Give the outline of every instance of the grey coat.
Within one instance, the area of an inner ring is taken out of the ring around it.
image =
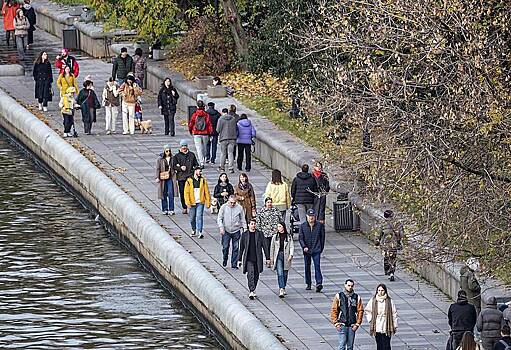
[[[220,117],[217,124],[216,130],[218,134],[218,138],[219,142],[227,140],[237,140],[237,120],[234,116],[230,115],[226,115]]]
[[[460,285],[461,289],[467,293],[468,302],[476,307],[477,314],[479,314],[481,310],[481,298],[480,294],[481,292],[481,288],[479,282],[478,282],[473,270],[471,270],[468,266],[464,265],[460,270]]]
[[[500,339],[501,335],[500,333],[503,316],[502,312],[496,308],[497,304],[495,297],[488,298],[486,308],[482,310],[478,317],[476,325],[477,330],[481,333],[481,337],[483,341],[483,345],[485,345],[485,338],[494,339]]]
[[[250,239],[249,234],[255,234],[256,253],[257,265],[260,274],[263,272],[263,243],[264,237],[261,231],[257,230],[253,233],[249,232],[248,230],[244,231],[240,240],[239,255],[239,259],[242,263],[243,269],[243,273],[247,273],[247,257],[249,246]]]
[[[287,237],[287,241],[284,241],[284,250],[283,248],[284,256],[284,270],[288,271],[291,267],[291,261],[288,259],[294,255],[294,245],[292,235],[288,233]],[[279,234],[275,234],[272,238],[270,250],[270,259],[272,263],[272,269],[276,271],[277,265],[277,259],[280,247],[280,239]]]

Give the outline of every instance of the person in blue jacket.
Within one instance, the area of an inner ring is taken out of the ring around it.
[[[314,209],[309,209],[307,212],[307,220],[299,226],[299,241],[303,251],[305,266],[305,274],[306,290],[311,290],[311,261],[314,261],[316,288],[316,292],[320,293],[323,288],[322,283],[323,279],[321,271],[320,262],[321,255],[324,249],[325,241],[325,229],[323,224],[316,220],[316,213]]]
[[[251,169],[251,147],[253,143],[253,140],[256,136],[256,130],[251,121],[246,114],[241,114],[239,121],[237,123],[237,148],[238,152],[237,163],[237,167],[239,171],[242,171],[243,160],[245,155],[246,160],[245,169],[248,173]]]

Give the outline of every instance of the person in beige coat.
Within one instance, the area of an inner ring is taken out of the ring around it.
[[[15,30],[14,31],[15,39],[18,55],[21,61],[25,59],[26,39],[28,35],[28,30],[30,27],[28,20],[24,14],[23,9],[19,8],[16,13],[14,20],[14,26]]]
[[[294,245],[292,235],[288,233],[284,222],[282,222],[277,225],[277,234],[273,235],[270,248],[270,257],[271,265],[277,272],[277,278],[279,286],[279,297],[283,299],[286,293],[285,289],[287,282],[289,268],[290,270],[294,252]]]
[[[178,196],[178,192],[175,171],[171,168],[172,156],[170,145],[165,145],[163,148],[163,152],[158,159],[156,163],[156,181],[158,184],[158,196],[161,200],[163,214],[168,215],[174,215],[174,197]]]
[[[396,333],[398,326],[398,319],[395,304],[388,294],[386,284],[378,284],[375,295],[370,299],[365,308],[366,319],[370,325],[370,335],[375,337],[377,350],[391,350],[391,336]]]

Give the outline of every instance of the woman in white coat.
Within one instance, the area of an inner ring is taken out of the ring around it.
[[[290,268],[294,252],[294,246],[292,236],[287,231],[285,223],[281,222],[277,226],[277,234],[273,235],[270,248],[270,263],[273,269],[277,271],[277,276],[279,287],[279,297],[283,299],[286,293],[285,289],[287,282],[288,272]]]
[[[370,335],[375,337],[377,346],[377,350],[391,350],[391,336],[396,333],[398,324],[398,318],[395,304],[388,294],[386,284],[378,284],[375,295],[370,299],[365,308],[365,313],[367,320],[370,325]]]

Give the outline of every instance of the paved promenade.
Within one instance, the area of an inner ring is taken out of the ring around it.
[[[107,174],[150,213],[159,223],[238,298],[275,334],[282,338],[286,346],[291,349],[336,349],[338,345],[337,333],[329,320],[330,307],[332,298],[342,287],[345,279],[349,277],[355,280],[355,289],[366,303],[380,281],[388,284],[390,294],[394,299],[399,313],[399,329],[392,341],[393,349],[443,349],[448,335],[447,312],[449,300],[439,291],[414,275],[398,269],[396,281],[390,284],[384,276],[379,252],[362,237],[349,233],[336,234],[330,224],[327,228],[327,239],[322,261],[322,268],[324,276],[324,292],[305,291],[303,272],[303,259],[297,241],[295,258],[289,276],[288,294],[284,300],[279,299],[276,273],[266,268],[257,289],[258,299],[249,301],[246,278],[240,271],[222,267],[220,235],[216,226],[216,216],[205,211],[205,239],[193,239],[188,236],[190,228],[187,216],[180,214],[179,200],[176,200],[176,216],[164,216],[161,212],[154,177],[155,161],[164,144],[170,143],[175,154],[180,139],[188,139],[191,149],[195,152],[191,138],[185,125],[185,111],[177,112],[177,135],[173,138],[163,135],[163,120],[158,112],[155,95],[145,91],[143,98],[144,120],[152,119],[154,131],[152,135],[122,135],[122,122],[120,116],[117,121],[117,134],[107,136],[104,131],[104,115],[102,109],[98,114],[98,123],[94,124],[91,135],[84,135],[79,112],[75,120],[80,139],[67,139],[80,144],[91,152],[103,171]],[[0,87],[20,101],[33,107],[37,105],[34,99],[34,84],[29,63],[25,77],[0,77]],[[75,55],[79,59],[80,69],[79,85],[87,74],[92,74],[96,91],[100,97],[103,86],[111,71],[111,64],[104,61]],[[261,197],[272,171],[259,162],[254,162],[249,178],[255,188],[258,204],[262,205]],[[52,61],[61,46],[59,40],[39,30],[35,35],[35,50],[48,50]],[[368,333],[368,325],[366,320],[357,334],[355,349],[375,350],[375,343]],[[62,119],[57,105],[58,100],[49,104],[49,112],[45,114],[51,126],[62,135]],[[212,190],[218,178],[217,166],[208,164],[204,172]],[[230,182],[237,183],[238,173],[230,175]],[[5,52],[5,42],[1,41],[0,56]],[[218,105],[219,110],[226,106]],[[53,90],[58,94],[56,85]]]

